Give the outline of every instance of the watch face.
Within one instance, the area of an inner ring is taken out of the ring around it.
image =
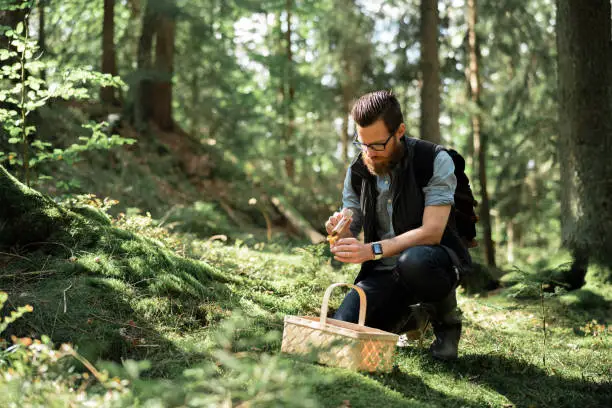
[[[380,243],[374,243],[373,245],[372,243],[372,248],[375,255],[382,255],[382,247]]]

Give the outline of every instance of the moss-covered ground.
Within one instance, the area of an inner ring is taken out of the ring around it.
[[[332,282],[351,281],[356,272],[355,267],[332,268],[324,246],[293,246],[281,242],[234,241],[230,246],[217,240],[203,240],[187,234],[171,234],[150,217],[136,216],[107,222],[100,218],[95,229],[96,239],[66,242],[54,241],[29,247],[11,248],[0,254],[0,289],[8,293],[7,311],[29,303],[35,310],[12,324],[2,336],[39,337],[45,333],[56,343],[71,342],[82,356],[101,367],[130,360],[148,360],[151,367],[128,387],[131,397],[115,404],[167,406],[238,406],[246,400],[255,406],[390,407],[512,407],[605,407],[612,401],[612,343],[609,331],[611,287],[595,283],[576,293],[540,298],[538,292],[517,297],[517,292],[502,291],[490,296],[459,296],[465,324],[458,361],[447,363],[435,362],[426,351],[432,335],[397,350],[395,370],[387,374],[356,373],[278,357],[284,315],[318,315],[323,291]],[[4,376],[0,386],[17,406],[24,406],[36,400]],[[48,402],[64,401],[73,390],[56,391]],[[81,389],[86,395],[103,394],[104,390],[93,385]],[[214,374],[202,368],[206,362],[214,362]],[[333,298],[332,309],[340,305],[341,291]],[[92,210],[78,210],[82,214],[101,214]],[[223,396],[213,401],[205,399],[212,395]]]

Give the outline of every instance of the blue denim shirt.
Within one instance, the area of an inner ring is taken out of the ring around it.
[[[450,205],[454,204],[454,195],[457,183],[454,172],[455,166],[448,152],[442,151],[437,154],[434,163],[433,174],[427,186],[423,187],[425,206],[431,206]],[[381,240],[395,237],[392,221],[392,193],[390,189],[392,175],[376,176],[378,194],[376,205],[377,224],[378,228],[377,233]],[[363,226],[363,215],[360,208],[360,199],[352,188],[351,179],[351,171],[350,166],[345,177],[343,192],[343,208],[350,208],[353,212],[353,221],[350,228],[354,236],[358,235]],[[391,269],[395,266],[398,256],[386,257],[381,259],[381,269]]]

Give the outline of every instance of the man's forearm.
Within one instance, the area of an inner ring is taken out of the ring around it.
[[[396,255],[411,247],[421,245],[435,245],[440,243],[440,239],[439,234],[430,231],[423,227],[419,227],[392,238],[380,241],[383,249],[383,256],[388,257]]]

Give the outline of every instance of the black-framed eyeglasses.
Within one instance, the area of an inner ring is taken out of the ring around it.
[[[368,148],[374,151],[384,151],[387,145],[391,139],[395,134],[395,132],[392,132],[388,137],[385,142],[381,143],[377,143],[367,144],[359,142],[357,133],[355,133],[353,141],[353,143],[357,148],[362,149],[368,149]]]

